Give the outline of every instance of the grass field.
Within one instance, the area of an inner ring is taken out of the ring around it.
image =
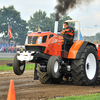
[[[0,60],[13,60],[13,58],[0,58]]]
[[[51,99],[48,100],[100,100],[100,93],[96,93],[96,94],[85,95],[79,96],[70,96],[61,98]]]
[[[13,70],[13,67],[11,67],[4,65],[0,65],[0,71],[4,71]],[[26,64],[25,69],[26,70],[33,70],[35,66],[35,64]]]
[[[13,67],[11,67],[4,65],[0,65],[0,71],[4,71],[13,70]],[[33,70],[35,67],[35,65],[33,64],[26,64],[25,69],[26,70]],[[0,58],[0,60],[13,60],[13,58]]]

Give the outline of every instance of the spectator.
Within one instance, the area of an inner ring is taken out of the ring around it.
[[[14,46],[12,46],[11,50],[13,53],[14,47]]]
[[[0,50],[2,52],[6,51],[5,50],[4,45]]]
[[[23,49],[24,52],[26,50],[24,46]]]
[[[20,48],[16,48],[16,51],[20,51]]]
[[[16,48],[14,46],[13,52],[16,53]]]
[[[23,51],[23,47],[21,45],[20,50],[21,51]]]
[[[11,47],[12,46],[8,47],[8,52],[11,52]]]

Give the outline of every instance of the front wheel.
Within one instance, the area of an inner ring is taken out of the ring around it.
[[[37,74],[41,83],[44,84],[52,84],[50,83],[59,84],[62,80],[62,76],[60,72],[59,74],[60,62],[59,58],[55,56],[51,56],[48,61],[47,66],[47,72],[41,72],[40,69],[39,64],[37,67],[37,71],[38,73]]]
[[[43,84],[53,84],[51,83],[55,84],[59,84],[61,82],[62,78],[62,76],[61,76],[58,78],[51,78],[48,74],[47,72],[41,72],[40,70],[40,66],[42,65],[38,64],[37,65],[37,69],[36,67],[38,77],[40,82]]]
[[[73,79],[74,84],[79,85],[87,85],[85,86],[90,85],[96,84],[95,83],[97,79],[99,67],[98,63],[98,59],[97,52],[95,48],[96,47],[90,46],[92,45],[87,45],[85,49],[81,55],[80,59],[77,59],[72,61],[72,66],[71,64],[72,68],[72,72],[71,70],[72,77],[72,81]]]
[[[25,61],[19,61],[17,58],[17,54],[16,54],[13,61],[13,70],[16,75],[22,75],[25,69]]]
[[[55,56],[51,56],[49,59],[47,66],[47,71],[48,75],[52,78],[58,78],[62,75],[61,74],[59,71],[60,66],[60,62],[59,58]]]

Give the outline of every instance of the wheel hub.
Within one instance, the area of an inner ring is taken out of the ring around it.
[[[24,68],[24,63],[22,61],[20,64],[20,70],[23,70]]]
[[[90,68],[90,64],[88,62],[87,64],[87,70],[91,69]]]
[[[59,64],[58,64],[57,60],[54,65],[54,72],[57,73]]]

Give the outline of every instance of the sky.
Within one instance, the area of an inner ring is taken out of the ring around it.
[[[100,32],[100,0],[93,0],[91,3],[87,4],[82,4],[73,9],[71,9],[67,12],[66,12],[68,15],[69,16],[74,20],[78,20],[80,23],[80,29],[83,36],[89,36],[94,35],[98,32]],[[57,0],[26,0],[28,1],[24,0],[0,0],[0,8],[4,7],[2,6],[8,7],[10,5],[14,5],[15,9],[21,13],[21,18],[27,21],[31,18],[29,17],[32,16],[37,10],[38,12],[40,8],[41,10],[46,12],[48,17],[50,14],[50,13],[56,12],[57,11],[53,8],[57,5]]]

